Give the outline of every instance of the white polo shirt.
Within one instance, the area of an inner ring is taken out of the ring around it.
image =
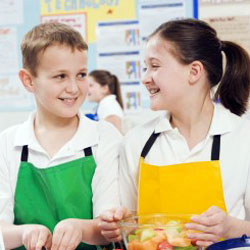
[[[14,216],[13,212],[14,204],[14,195],[19,167],[22,148],[23,145],[28,145],[29,151],[28,161],[40,168],[46,168],[84,157],[83,148],[92,147],[93,155],[97,166],[92,180],[93,204],[93,213],[94,217],[98,216],[104,210],[119,206],[118,181],[117,183],[118,171],[118,153],[122,135],[112,125],[105,121],[97,122],[90,120],[80,113],[79,115],[80,119],[79,126],[73,138],[65,144],[53,158],[50,158],[38,142],[34,134],[33,126],[34,114],[31,115],[27,121],[22,124],[11,127],[4,131],[0,135],[0,220],[4,220],[13,223]]]
[[[211,160],[211,154],[213,135],[221,134],[220,162],[225,200],[227,209],[230,215],[243,219],[246,215],[250,220],[250,179],[249,175],[250,161],[250,120],[245,119],[235,115],[220,105],[218,103],[215,107],[210,129],[206,138],[190,150],[185,139],[179,132],[177,128],[172,128],[169,119],[169,113],[160,116],[152,120],[141,126],[135,128],[125,136],[121,149],[119,171],[119,185],[122,204],[132,210],[136,210],[137,206],[137,191],[139,164],[139,159],[143,148],[151,134],[155,131],[156,133],[161,132],[145,158],[146,163],[157,165],[167,165],[190,162]]]
[[[123,111],[120,105],[116,99],[116,96],[114,95],[109,95],[105,97],[104,97],[100,102],[98,106],[97,113],[99,120],[101,120],[107,118],[108,116],[115,115],[121,118],[123,118]]]

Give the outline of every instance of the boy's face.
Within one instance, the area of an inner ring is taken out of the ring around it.
[[[73,117],[78,113],[79,109],[86,97],[88,91],[87,68],[87,51],[80,51],[76,49],[74,51],[69,47],[61,45],[54,45],[47,48],[43,54],[39,55],[39,63],[36,71],[38,76],[32,78],[33,85],[33,90],[38,108],[38,112],[42,112],[43,115],[60,117],[61,118],[69,118]]]

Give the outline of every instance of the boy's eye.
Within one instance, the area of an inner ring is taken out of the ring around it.
[[[143,67],[142,70],[144,72],[148,71],[147,70],[147,67]]]
[[[78,75],[80,79],[81,78],[85,78],[87,74],[84,72],[83,72]]]
[[[60,74],[56,76],[55,77],[55,78],[59,79],[63,79],[67,76],[64,74]]]

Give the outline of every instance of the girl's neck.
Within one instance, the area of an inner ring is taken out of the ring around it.
[[[190,149],[192,149],[195,145],[204,140],[207,135],[212,121],[214,106],[208,94],[204,99],[197,102],[193,102],[189,105],[186,106],[189,108],[183,109],[179,112],[175,112],[171,113],[170,122],[173,128],[178,128],[179,132],[184,136]]]

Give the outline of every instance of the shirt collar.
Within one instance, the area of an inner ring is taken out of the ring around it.
[[[27,120],[18,127],[16,135],[14,139],[14,146],[18,146],[31,145],[34,140],[36,140],[35,138],[33,124],[34,124],[35,112],[32,112],[29,116]]]
[[[79,124],[78,128],[76,132],[70,141],[65,145],[68,151],[78,151],[88,147],[94,146],[94,145],[98,144],[99,137],[98,128],[98,122],[93,121],[89,119],[81,112],[78,113],[79,119]],[[20,125],[16,134],[14,142],[14,146],[21,146],[28,145],[29,147],[37,150],[41,148],[35,136],[33,124],[34,124],[35,113],[34,111],[24,123]]]
[[[69,142],[68,145],[68,149],[74,150],[78,151],[88,147],[91,147],[98,144],[99,138],[98,122],[91,120],[85,116],[81,111],[78,115],[80,119],[79,120],[79,126],[75,134]]]
[[[234,128],[235,118],[236,115],[233,114],[228,110],[220,104],[214,104],[214,111],[209,133],[211,136],[220,134],[221,135],[229,132]],[[171,126],[170,121],[170,114],[167,110],[163,115],[159,117],[157,124],[156,122],[155,131],[156,133],[167,132],[165,131],[176,130]]]
[[[173,130],[173,129],[170,123],[170,112],[167,111],[165,112],[160,116],[159,115],[158,122],[156,123],[155,132],[158,133],[159,133],[167,131]]]
[[[101,103],[105,103],[110,101],[111,100],[115,100],[116,98],[116,96],[112,94],[106,96],[99,102]]]
[[[209,133],[209,135],[213,136],[214,135],[220,135],[225,134],[233,130],[233,129],[235,125],[235,116],[237,116],[233,114],[221,104],[214,104],[214,112],[210,128]]]

